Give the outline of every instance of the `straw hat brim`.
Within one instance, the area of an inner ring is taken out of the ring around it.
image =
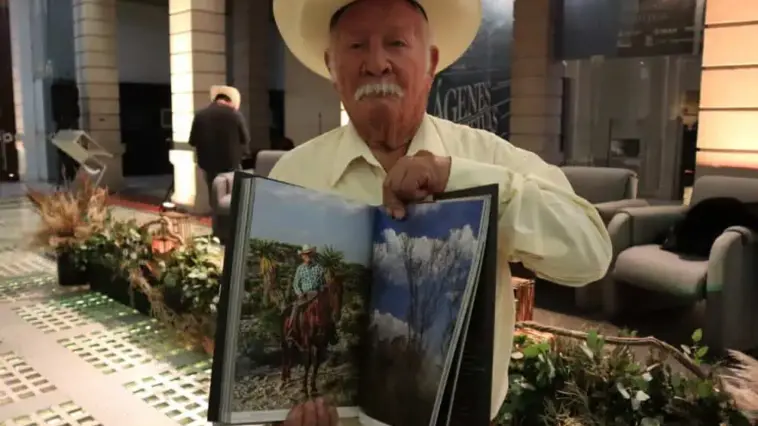
[[[241,96],[239,91],[235,88],[230,86],[220,85],[213,85],[210,90],[210,98],[212,102],[219,94],[224,95],[231,99],[231,103],[235,108],[239,108],[241,100]]]
[[[324,60],[324,54],[329,44],[329,24],[334,13],[355,0],[274,0],[273,5],[274,17],[282,37],[292,54],[308,68],[320,76],[329,79],[330,75]],[[482,16],[481,2],[472,0],[417,0],[427,14],[434,44],[439,50],[438,73],[451,65],[463,55],[474,40],[481,24]]]

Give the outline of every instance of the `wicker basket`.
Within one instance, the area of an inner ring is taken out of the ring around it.
[[[534,313],[534,301],[535,297],[534,290],[535,281],[532,279],[513,277],[511,280],[511,284],[514,292],[516,304],[516,322],[532,321]]]

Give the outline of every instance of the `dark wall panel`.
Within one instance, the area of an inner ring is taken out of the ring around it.
[[[560,59],[586,59],[595,55],[610,57],[642,57],[662,55],[692,54],[700,43],[702,28],[698,21],[705,3],[694,0],[562,0],[562,13],[557,18],[560,31],[557,37],[558,55]]]
[[[7,0],[0,0],[0,127],[0,180],[18,180],[18,158],[15,146],[15,116],[13,92],[12,62],[10,28],[9,12]]]
[[[487,130],[504,137],[509,135],[510,99],[510,60],[513,24],[513,0],[482,0],[484,20],[475,41],[463,57],[437,77],[429,100],[428,109],[429,113],[452,121]]]

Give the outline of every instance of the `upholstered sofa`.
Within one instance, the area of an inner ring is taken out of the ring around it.
[[[214,179],[211,192],[212,220],[213,235],[220,239],[222,243],[226,242],[231,226],[230,218],[231,194],[234,172],[220,174]],[[255,170],[250,169],[245,171],[256,173],[261,176],[267,176],[279,159],[286,151],[262,150],[256,155]]]
[[[717,238],[708,257],[683,256],[661,249],[660,240],[674,224],[685,216],[688,206],[654,206],[624,209],[615,216],[609,225],[609,231],[617,257],[608,281],[603,287],[603,309],[611,317],[630,310],[640,311],[705,301],[704,339],[709,346],[719,349],[724,348],[744,349],[754,347],[758,342],[758,261],[755,234],[744,227],[730,227]],[[739,178],[718,176],[706,176],[695,181],[690,206],[711,197],[733,197],[745,202],[758,202],[758,179]]]
[[[604,222],[608,224],[616,213],[622,209],[631,207],[648,206],[647,200],[637,199],[638,178],[635,172],[627,169],[603,167],[565,166],[561,168],[577,194],[594,204]],[[574,290],[576,307],[587,310],[592,309],[599,309],[601,305],[601,293],[600,288],[605,280],[602,280]]]

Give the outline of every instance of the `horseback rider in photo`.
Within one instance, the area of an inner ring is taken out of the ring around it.
[[[293,305],[290,318],[291,332],[294,332],[296,328],[301,330],[303,319],[302,321],[301,314],[304,308],[317,297],[318,293],[326,286],[326,272],[324,268],[316,262],[314,258],[316,253],[315,247],[304,245],[298,253],[303,261],[297,268],[293,279],[292,288],[296,294],[296,299]]]

